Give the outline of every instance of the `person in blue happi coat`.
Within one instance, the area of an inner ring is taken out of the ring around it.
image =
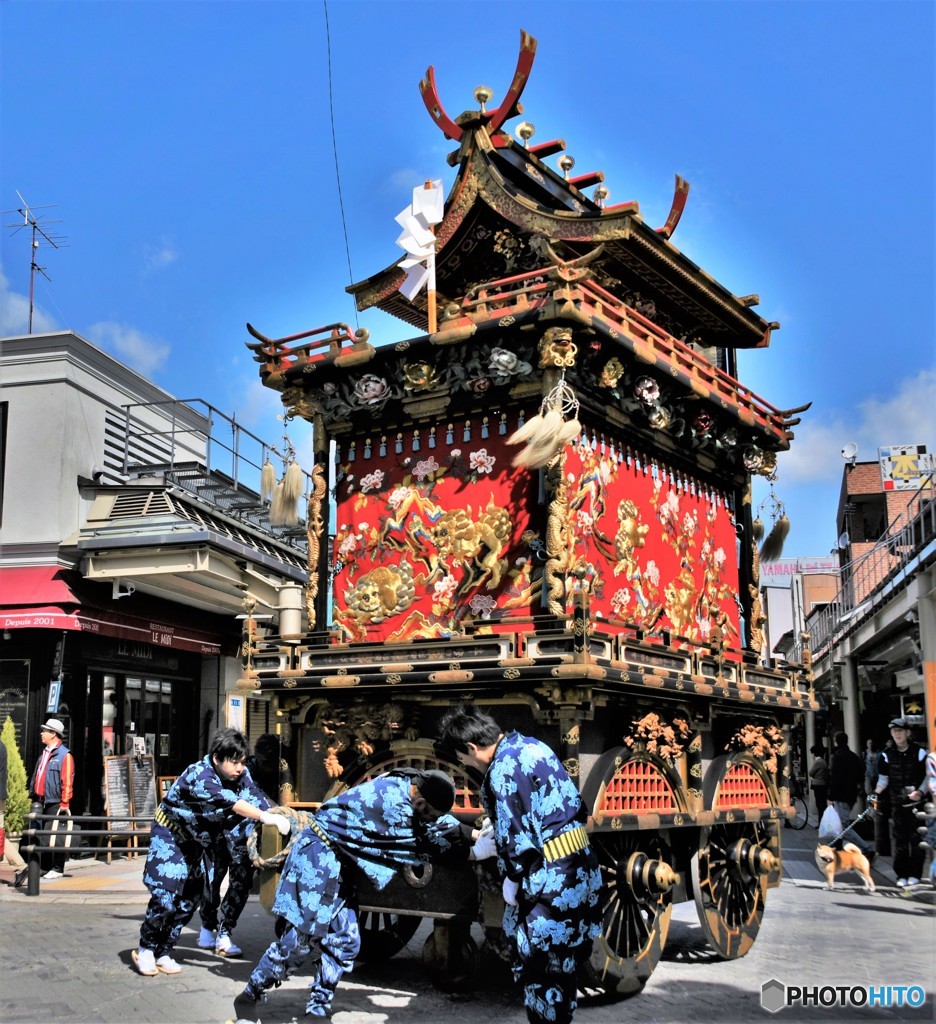
[[[182,969],[170,954],[181,932],[197,909],[212,869],[212,853],[225,831],[233,829],[239,820],[249,819],[276,827],[284,835],[291,830],[287,817],[267,811],[271,803],[252,779],[244,763],[250,751],[245,737],[237,729],[225,728],[217,731],[210,742],[208,755],[188,767],[173,784],[155,812],[143,880],[151,895],[141,928],[139,947],[131,954],[140,975],[178,974]]]
[[[356,913],[355,867],[380,891],[401,868],[431,861],[456,864],[476,859],[470,840],[472,833],[448,813],[455,800],[455,786],[449,776],[438,770],[417,771],[401,769],[362,783],[324,802],[297,838],[285,861],[272,910],[288,924],[282,935],[271,944],[248,980],[246,988],[234,1001],[235,1014],[240,1021],[254,1018],[257,1001],[265,1001],[265,990],[283,981],[312,954],[313,969],[306,1014],[315,1017],[329,1017],[334,993],[341,976],[352,969],[361,945]]]
[[[515,977],[522,983],[527,1016],[530,1023],[570,1024],[577,1005],[577,969],[591,954],[592,942],[599,935],[601,872],[584,827],[585,812],[577,789],[553,751],[545,743],[514,731],[504,733],[494,719],[470,704],[451,709],[440,721],[440,748],[459,762],[484,774],[480,797],[492,824],[505,901],[504,932],[516,945]]]

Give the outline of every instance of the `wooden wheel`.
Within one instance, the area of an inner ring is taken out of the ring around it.
[[[701,829],[698,850],[692,859],[692,875],[694,895],[698,916],[709,943],[723,959],[735,959],[745,955],[756,940],[765,908],[768,876],[777,863],[769,848],[771,841],[769,830],[765,824],[757,822],[719,824]]]
[[[363,961],[377,961],[391,958],[399,952],[413,936],[421,923],[421,917],[414,915],[405,915],[389,912],[361,911],[358,916],[361,944],[359,958]]]
[[[668,934],[672,907],[671,886],[677,878],[670,867],[671,855],[668,842],[661,834],[648,831],[592,834],[591,843],[598,857],[602,873],[602,934],[594,941],[587,982],[610,993],[625,996],[640,992],[660,959]]]

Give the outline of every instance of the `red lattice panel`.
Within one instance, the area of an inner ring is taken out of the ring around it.
[[[618,770],[607,785],[599,812],[606,814],[646,812],[675,812],[679,811],[669,780],[654,764],[640,760],[630,760]]]
[[[769,794],[766,785],[758,774],[748,764],[738,764],[731,767],[719,786],[717,799],[713,809],[718,810],[730,807],[761,807],[770,806]]]

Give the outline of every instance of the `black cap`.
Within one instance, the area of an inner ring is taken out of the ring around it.
[[[890,721],[888,728],[891,729],[896,728],[905,729],[909,729],[910,725],[906,718],[902,717],[898,717]]]
[[[417,788],[425,800],[437,811],[441,813],[447,813],[454,804],[456,792],[452,779],[446,774],[439,770],[425,770],[415,781]]]

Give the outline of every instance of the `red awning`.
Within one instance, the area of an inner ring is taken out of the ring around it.
[[[221,637],[192,627],[149,618],[143,619],[113,611],[86,606],[70,608],[79,605],[79,599],[64,580],[53,578],[61,570],[56,567],[30,567],[26,568],[0,568],[0,630],[46,628],[77,631],[151,644],[213,656],[221,654]]]
[[[64,571],[58,566],[32,566],[28,567],[0,567],[0,604],[17,606],[80,603],[64,579],[55,578]]]

